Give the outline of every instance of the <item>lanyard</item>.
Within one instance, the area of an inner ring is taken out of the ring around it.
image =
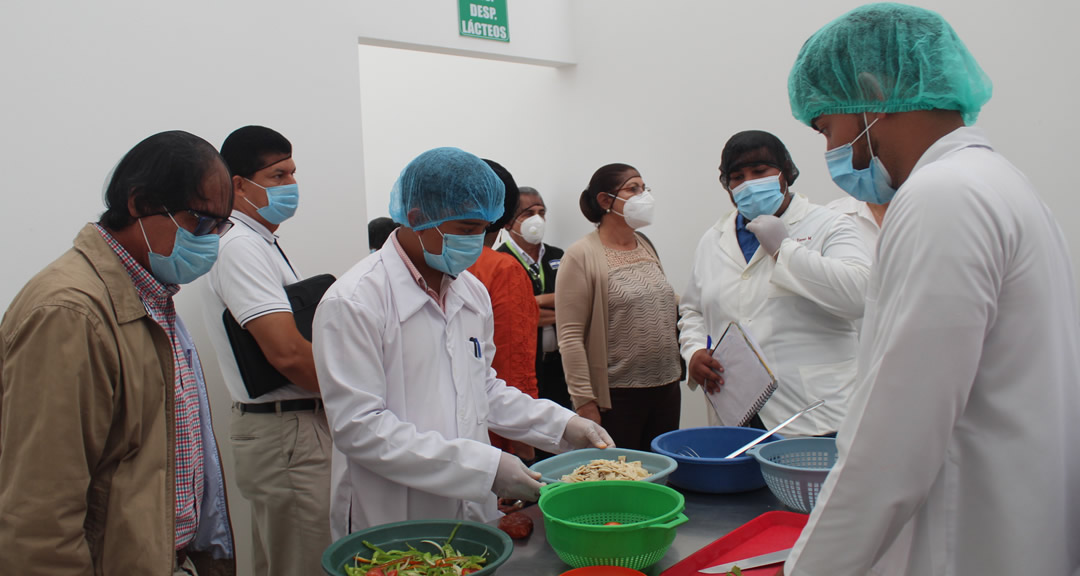
[[[533,279],[534,280],[539,280],[540,286],[540,293],[543,294],[545,290],[545,275],[543,267],[540,263],[535,263],[532,265],[527,264],[525,260],[512,243],[507,242],[506,245],[509,249],[528,272]]]

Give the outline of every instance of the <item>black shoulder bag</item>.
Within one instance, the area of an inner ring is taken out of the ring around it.
[[[256,398],[269,392],[290,384],[289,380],[272,366],[265,356],[254,337],[250,332],[240,326],[227,307],[223,313],[223,323],[245,387],[251,398]],[[322,274],[285,286],[284,288],[289,301],[298,331],[308,341],[312,341],[312,325],[316,308],[323,295],[336,279],[332,274]]]

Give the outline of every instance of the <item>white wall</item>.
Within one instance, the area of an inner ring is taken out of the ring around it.
[[[823,24],[862,2],[847,0],[760,2],[721,2],[694,0],[661,3],[650,0],[594,0],[573,3],[573,19],[583,25],[575,46],[578,63],[564,95],[572,104],[566,125],[577,129],[565,141],[564,190],[583,189],[593,169],[612,160],[637,165],[657,196],[657,224],[645,230],[658,245],[671,281],[680,289],[688,278],[691,253],[702,232],[731,206],[717,179],[720,153],[726,140],[737,131],[754,128],[772,131],[786,142],[802,174],[794,189],[821,203],[844,194],[830,182],[823,158],[824,139],[791,117],[786,88],[787,74],[802,43]],[[977,121],[1004,154],[1025,171],[1060,217],[1075,257],[1080,255],[1080,229],[1068,225],[1066,215],[1080,209],[1080,201],[1072,191],[1070,170],[1076,147],[1071,140],[1080,123],[1073,100],[1080,82],[1072,62],[1080,43],[1067,27],[1080,16],[1080,4],[1055,2],[1018,3],[937,0],[921,3],[942,13],[952,24],[995,83],[995,94]],[[578,232],[588,230],[582,217],[579,221]]]
[[[823,158],[825,139],[792,118],[786,90],[787,74],[802,43],[823,24],[861,3],[850,0],[747,2],[625,0],[590,0],[571,3],[574,65],[546,73],[527,67],[361,47],[361,75],[368,175],[368,207],[372,215],[385,213],[390,183],[407,161],[425,148],[450,142],[504,163],[521,184],[538,187],[549,205],[548,242],[565,247],[591,229],[576,207],[578,196],[597,167],[615,161],[638,166],[657,198],[657,224],[642,230],[657,243],[670,280],[680,292],[688,279],[693,249],[704,230],[732,208],[717,180],[720,152],[729,136],[744,129],[765,129],[784,139],[802,173],[795,189],[821,204],[844,194],[830,181]],[[923,3],[948,18],[995,83],[995,94],[977,121],[1000,150],[1029,175],[1053,209],[1062,216],[1080,208],[1068,171],[1075,148],[1070,139],[1080,126],[1072,99],[1080,84],[1069,60],[1080,44],[1065,28],[1080,15],[1080,4],[1044,2],[1016,3],[938,0]],[[704,408],[698,395],[684,395],[683,426],[704,424]],[[478,122],[464,104],[486,95],[492,102],[491,123]],[[1080,255],[1080,231],[1061,218],[1075,258]]]
[[[346,0],[314,3],[298,14],[296,3],[278,0],[216,2],[201,0],[179,3],[104,0],[96,2],[7,2],[0,23],[0,70],[4,71],[0,118],[0,156],[4,161],[5,226],[0,227],[0,244],[6,248],[4,277],[0,282],[0,306],[5,307],[29,277],[68,247],[81,226],[101,214],[104,177],[124,153],[144,137],[166,129],[185,129],[218,146],[231,130],[249,123],[265,124],[282,132],[293,142],[303,198],[297,217],[281,229],[289,256],[307,271],[340,272],[366,252],[366,214],[362,191],[363,175],[354,3]],[[228,440],[228,400],[199,314],[198,290],[188,286],[178,295],[178,308],[195,335],[206,370],[218,434],[230,480],[232,458]],[[232,515],[244,574],[250,549],[247,506],[230,481]]]
[[[648,0],[596,0],[574,3],[573,18],[589,30],[577,35],[575,80],[565,95],[573,104],[566,124],[579,127],[576,137],[565,140],[564,190],[583,189],[593,169],[606,162],[622,161],[638,166],[657,197],[657,224],[644,230],[657,244],[670,280],[680,291],[688,279],[693,249],[704,230],[731,207],[717,180],[720,153],[726,140],[737,131],[756,128],[772,131],[785,141],[802,173],[794,189],[821,203],[844,194],[830,182],[823,158],[824,139],[791,117],[786,90],[786,77],[802,43],[823,24],[862,2],[839,0],[764,2],[719,2],[699,0],[660,3]],[[1070,225],[1068,215],[1080,211],[1080,201],[1073,190],[1071,169],[1076,148],[1071,138],[1080,130],[1080,123],[1073,100],[1080,83],[1072,61],[1080,45],[1068,26],[1080,16],[1079,4],[1055,2],[990,2],[958,1],[922,1],[948,18],[995,83],[995,94],[978,121],[1001,152],[1025,171],[1057,214],[1070,243],[1075,269],[1080,250],[1080,229]],[[704,424],[704,408],[698,394],[684,396],[683,425]],[[573,213],[579,234],[589,229],[584,219]]]
[[[91,3],[69,0],[58,2],[6,2],[0,22],[0,68],[4,73],[0,115],[0,156],[3,160],[7,222],[0,230],[0,246],[6,247],[5,274],[0,280],[0,307],[4,308],[32,275],[68,248],[80,227],[103,212],[102,191],[107,174],[127,150],[145,137],[163,130],[184,129],[218,146],[230,131],[245,124],[263,124],[277,129],[292,141],[303,199],[297,215],[279,230],[291,260],[306,273],[329,272],[339,275],[367,252],[364,168],[357,45],[361,37],[372,42],[382,29],[406,44],[425,43],[428,35],[440,51],[470,53],[487,46],[509,60],[562,64],[572,58],[567,32],[551,25],[556,20],[565,22],[566,0],[510,0],[511,44],[456,37],[456,3],[446,1],[388,2],[340,0],[301,4],[279,0],[193,0],[182,4],[125,0],[103,0]],[[232,457],[228,439],[229,401],[201,318],[198,286],[184,288],[177,298],[178,308],[200,346],[230,490],[231,515],[237,537],[240,574],[250,574],[250,514],[232,479]]]
[[[366,253],[365,168],[381,193],[409,158],[431,145],[456,144],[504,163],[522,183],[540,188],[552,209],[551,242],[565,246],[590,229],[577,210],[577,196],[599,165],[617,161],[637,165],[658,197],[658,221],[645,231],[656,241],[672,283],[680,290],[688,277],[691,253],[702,231],[730,207],[716,179],[720,150],[731,133],[752,127],[773,131],[787,143],[803,174],[795,189],[821,202],[841,196],[824,171],[822,138],[790,118],[785,77],[802,42],[825,22],[859,3],[846,0],[734,2],[698,0],[508,0],[511,44],[457,37],[456,3],[449,0],[287,2],[280,0],[195,0],[183,3],[114,1],[8,2],[0,19],[0,68],[4,73],[0,128],[8,218],[0,231],[6,273],[0,281],[0,306],[5,306],[30,276],[68,247],[80,225],[100,214],[102,184],[109,169],[140,139],[159,130],[184,128],[218,145],[233,128],[253,122],[275,127],[293,141],[303,199],[299,214],[279,230],[291,259],[307,273],[340,273]],[[1080,17],[1080,3],[1041,1],[926,0],[950,20],[995,83],[995,95],[978,121],[1001,150],[1028,174],[1063,222],[1074,256],[1080,255],[1080,232],[1065,216],[1080,209],[1070,175],[1080,122],[1072,99],[1080,85],[1072,60],[1080,44],[1070,25]],[[185,289],[177,301],[202,346],[219,435],[227,447],[227,401],[201,321],[195,290]],[[516,69],[464,64],[473,74],[447,75],[449,56],[358,55],[358,42],[551,65]],[[231,506],[246,570],[248,515],[233,485]],[[703,422],[703,409],[688,395],[684,423]],[[392,85],[414,95],[399,102],[378,89]],[[461,106],[462,93],[491,102],[485,107]],[[379,118],[361,114],[361,106],[371,106]]]
[[[456,26],[448,26],[458,16],[458,4],[456,0],[410,0],[406,2],[388,1],[365,1],[359,7],[359,39],[361,44],[400,48],[552,66],[565,66],[573,63],[574,59],[569,11],[570,0],[507,0],[507,13],[510,42],[492,41],[460,36]]]
[[[387,215],[391,188],[403,168],[421,152],[438,146],[454,146],[500,163],[512,173],[519,185],[529,185],[543,191],[553,188],[560,172],[561,148],[551,145],[563,137],[557,110],[549,104],[560,99],[558,72],[553,68],[406,50],[360,45],[359,51],[365,154],[366,196],[369,217]]]

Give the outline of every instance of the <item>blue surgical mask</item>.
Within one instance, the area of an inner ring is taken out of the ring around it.
[[[167,256],[162,256],[153,252],[140,219],[138,221],[148,248],[151,274],[164,284],[187,284],[210,271],[218,256],[219,236],[213,233],[197,236],[178,225],[173,217],[169,214],[177,228],[172,252]]]
[[[752,220],[760,215],[770,215],[775,214],[782,204],[784,199],[784,195],[779,181],[780,173],[772,176],[746,181],[731,191],[738,210],[746,220]]]
[[[853,165],[853,143],[866,134],[869,146],[868,132],[875,121],[867,125],[866,129],[850,143],[826,152],[825,157],[832,180],[842,189],[857,200],[875,204],[888,204],[896,193],[891,182],[891,177],[879,157],[873,154],[872,144],[870,148],[872,159],[867,169],[855,169]],[[864,123],[866,118],[864,113]]]
[[[456,277],[475,263],[480,256],[483,250],[485,234],[465,235],[445,234],[437,228],[443,240],[442,254],[432,254],[425,249],[421,238],[421,243],[425,260],[428,266],[451,276]]]
[[[267,191],[268,205],[260,208],[245,197],[245,201],[257,208],[258,215],[273,225],[280,224],[294,215],[298,206],[299,198],[297,183],[271,187],[264,187],[246,178],[250,183]]]

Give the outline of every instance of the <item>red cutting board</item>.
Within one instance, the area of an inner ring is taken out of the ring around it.
[[[808,520],[808,515],[785,511],[771,511],[763,514],[699,550],[662,572],[661,576],[699,576],[698,570],[720,564],[789,548],[793,546]],[[781,565],[777,564],[743,571],[744,576],[774,575]]]

